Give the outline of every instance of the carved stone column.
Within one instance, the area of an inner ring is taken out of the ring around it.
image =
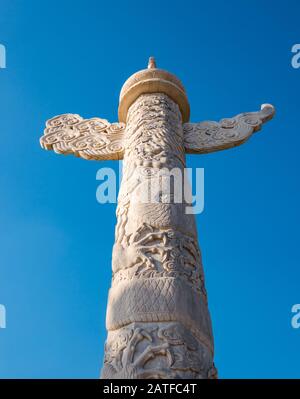
[[[213,340],[202,266],[194,217],[186,212],[186,202],[178,200],[176,187],[182,186],[183,171],[185,166],[185,153],[202,154],[231,148],[243,144],[267,122],[273,117],[275,110],[271,104],[264,104],[258,112],[244,112],[233,117],[216,121],[189,122],[190,109],[184,87],[176,76],[164,70],[156,68],[155,60],[151,57],[147,69],[136,72],[126,81],[121,90],[118,114],[120,122],[114,123],[97,117],[86,119],[76,114],[63,114],[47,121],[43,136],[40,140],[42,148],[61,154],[72,154],[88,160],[124,160],[124,173],[118,201],[116,233],[112,264],[113,272],[112,284],[109,294],[106,322],[108,332],[102,378],[216,378],[216,370],[213,364]],[[167,190],[175,170],[174,184]]]
[[[170,180],[167,172],[165,177],[161,170],[169,171],[175,169],[183,173],[185,162],[184,143],[182,119],[178,105],[165,94],[161,93],[141,94],[130,107],[127,116],[125,135],[126,139],[123,178],[118,200],[116,233],[112,264],[113,272],[112,286],[109,295],[106,324],[108,332],[102,378],[208,378],[216,375],[213,363],[213,341],[202,267],[194,216],[185,212],[186,204],[174,202],[174,184],[170,190],[170,196],[162,191],[164,178]],[[145,193],[149,193],[150,198],[145,198]]]

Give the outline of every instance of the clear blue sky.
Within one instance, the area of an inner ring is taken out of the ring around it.
[[[1,186],[0,209],[1,236],[0,245],[0,302],[7,308],[7,329],[0,329],[0,377],[97,378],[102,362],[105,335],[105,308],[111,276],[111,249],[114,239],[115,205],[98,205],[95,196],[98,182],[95,178],[99,166],[118,168],[117,162],[91,162],[43,151],[38,142],[46,120],[55,115],[68,112],[77,113],[87,118],[97,116],[116,122],[119,91],[124,81],[134,72],[145,67],[149,55],[156,55],[158,66],[174,72],[184,83],[190,100],[192,121],[213,120],[259,109],[261,103],[272,102],[277,108],[276,118],[244,145],[231,150],[202,156],[188,156],[188,167],[205,167],[205,210],[197,219],[215,338],[216,362],[221,378],[272,377],[300,377],[300,329],[291,329],[291,306],[300,302],[299,231],[300,69],[291,68],[291,45],[300,42],[299,1],[150,1],[34,1],[0,0],[0,42],[7,47],[7,69],[0,69],[0,117],[1,135],[0,180]]]

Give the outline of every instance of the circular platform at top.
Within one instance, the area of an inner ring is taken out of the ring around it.
[[[184,87],[179,79],[174,75],[164,70],[156,68],[154,59],[151,56],[148,68],[137,72],[127,79],[122,88],[120,93],[120,97],[118,113],[120,123],[121,122],[126,122],[128,110],[134,102],[140,95],[148,93],[163,93],[167,95],[176,103],[177,103],[181,112],[183,123],[188,122],[190,114],[190,108]]]

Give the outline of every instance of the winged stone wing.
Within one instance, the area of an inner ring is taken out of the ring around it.
[[[186,123],[183,125],[184,133],[184,144],[186,153],[207,153],[235,147],[245,142],[252,134],[260,129],[263,123],[271,119],[275,113],[275,110],[273,106],[269,104],[263,104],[260,111],[256,112],[242,113],[232,118],[221,119],[220,122],[208,121],[197,123]]]
[[[76,114],[64,114],[55,117],[47,121],[43,136],[40,139],[41,147],[47,150],[52,150],[59,154],[72,154],[79,157],[90,160],[103,160],[122,159],[124,151],[124,137],[125,123],[109,123],[107,120],[98,118],[84,119],[80,116]]]

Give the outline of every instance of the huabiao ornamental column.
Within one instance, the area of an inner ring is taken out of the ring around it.
[[[85,120],[78,115],[66,114],[49,120],[41,144],[44,148],[67,154],[71,153],[87,159],[123,159],[123,177],[118,199],[116,229],[112,260],[112,283],[109,293],[106,322],[108,333],[105,349],[105,357],[101,377],[132,379],[138,378],[175,379],[217,378],[213,360],[214,353],[212,328],[208,307],[200,249],[198,245],[194,215],[186,212],[187,202],[174,200],[175,186],[169,185],[170,191],[168,195],[162,190],[161,182],[170,177],[166,171],[178,170],[184,177],[185,153],[205,153],[233,147],[243,143],[268,120],[274,115],[274,107],[265,104],[260,111],[242,114],[216,122],[189,123],[189,106],[183,85],[174,75],[156,68],[154,59],[150,58],[148,69],[138,72],[129,78],[122,88],[119,107],[119,123],[111,124],[104,119],[96,118]],[[145,193],[149,193],[150,186],[151,199],[145,202]]]

